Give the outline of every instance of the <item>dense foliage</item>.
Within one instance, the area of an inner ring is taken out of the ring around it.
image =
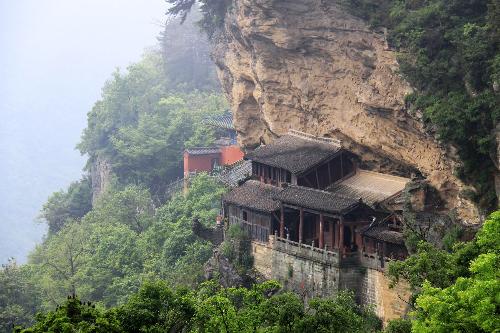
[[[75,294],[106,306],[113,306],[124,303],[130,295],[138,290],[142,282],[153,278],[168,281],[169,285],[193,287],[203,280],[202,266],[212,254],[212,246],[205,241],[199,240],[191,231],[192,218],[197,218],[204,223],[213,223],[219,211],[220,197],[224,190],[212,177],[202,174],[194,179],[186,195],[179,194],[166,204],[156,209],[147,189],[131,185],[121,189],[111,189],[102,195],[92,210],[79,221],[70,221],[59,231],[48,236],[46,240],[34,250],[30,256],[29,264],[20,267],[12,263],[0,269],[0,325],[29,323],[36,311],[53,309],[64,301],[68,295]]]
[[[174,179],[182,175],[182,152],[187,145],[208,145],[213,139],[213,133],[202,124],[202,119],[211,115],[222,113],[226,108],[225,100],[220,94],[195,91],[189,92],[179,92],[167,89],[167,79],[165,79],[163,57],[157,52],[146,53],[142,61],[129,67],[128,72],[124,75],[117,72],[104,88],[102,100],[98,101],[88,116],[88,125],[83,134],[79,149],[90,156],[89,164],[92,164],[97,157],[103,158],[110,163],[113,172],[120,184],[140,184],[146,186],[158,200],[163,201],[163,194],[167,185]]]
[[[31,266],[23,265],[19,267],[14,260],[10,260],[7,264],[3,265],[0,270],[0,332],[9,332],[13,325],[21,323],[32,323],[35,311],[38,309],[38,304],[40,296],[40,290],[33,280],[33,270]]]
[[[25,333],[52,332],[186,332],[228,333],[237,332],[329,332],[333,333],[376,332],[381,328],[381,322],[370,310],[364,309],[356,304],[351,293],[340,293],[336,298],[312,300],[309,308],[305,308],[302,300],[295,294],[283,292],[276,293],[280,287],[276,282],[271,281],[255,285],[251,288],[222,288],[214,282],[206,282],[195,290],[179,289],[171,289],[163,281],[151,281],[145,283],[137,293],[131,296],[125,304],[109,310],[105,310],[87,303],[82,303],[78,298],[69,297],[65,304],[46,314],[37,315],[37,323],[32,327],[20,331]]]
[[[500,246],[500,210],[490,216],[472,242],[464,243],[457,243],[451,252],[438,249],[429,244],[423,243],[418,246],[418,251],[403,262],[396,262],[390,265],[389,272],[394,284],[401,279],[408,281],[414,292],[414,311],[412,315],[412,332],[493,332],[500,327],[500,318],[497,313],[500,305]],[[408,323],[397,323],[403,327]]]
[[[90,178],[87,176],[77,182],[73,182],[66,191],[64,190],[59,191],[52,194],[44,205],[41,211],[40,217],[46,221],[48,225],[50,233],[54,233],[62,229],[67,222],[71,220],[80,220],[85,214],[91,210],[92,206],[92,187]]]
[[[160,38],[162,49],[147,52],[141,61],[129,67],[125,74],[117,70],[103,89],[102,97],[88,115],[88,124],[78,148],[89,157],[89,166],[99,158],[109,162],[115,179],[93,204],[91,182],[89,176],[50,196],[40,215],[49,225],[49,233],[43,243],[33,250],[27,265],[19,266],[12,261],[0,270],[0,331],[9,331],[13,325],[31,326],[23,332],[379,332],[380,322],[371,310],[357,305],[351,293],[341,293],[333,299],[312,299],[307,306],[297,294],[282,291],[277,283],[272,281],[246,288],[223,288],[213,281],[203,282],[203,265],[212,254],[212,244],[197,238],[190,228],[196,218],[206,225],[212,224],[219,212],[221,196],[226,189],[204,173],[191,180],[189,192],[166,198],[165,191],[167,184],[181,174],[182,151],[185,147],[212,144],[215,134],[200,121],[205,117],[222,113],[227,105],[217,89],[205,39],[194,32],[193,20],[187,20],[183,29],[168,24]],[[465,163],[461,175],[476,184],[484,207],[492,203],[488,154],[492,144],[491,130],[498,120],[498,105],[495,85],[498,81],[500,65],[498,58],[498,4],[477,0],[471,2],[435,0],[423,1],[382,1],[360,0],[349,2],[356,14],[391,28],[390,42],[400,50],[401,71],[418,90],[407,99],[411,109],[423,111],[425,119],[442,139],[457,145]],[[500,287],[499,256],[500,212],[492,215],[472,242],[448,244],[448,248],[439,249],[425,242],[416,243],[416,252],[405,261],[393,263],[388,270],[394,284],[406,279],[414,293],[411,303],[415,309],[407,318],[391,322],[385,332],[490,332],[500,326],[498,315]],[[231,228],[221,249],[241,273],[253,266],[247,235],[237,228]],[[230,0],[203,0],[201,25],[212,35],[222,22]],[[191,0],[170,0],[172,14],[180,15],[182,21],[195,2]]]
[[[475,187],[476,191],[470,191],[464,194],[479,203],[481,207],[488,211],[495,209],[496,198],[493,181],[495,140],[493,131],[500,118],[499,80],[500,76],[500,3],[496,0],[432,0],[426,1],[404,0],[387,0],[381,1],[358,0],[343,2],[353,13],[369,21],[374,26],[384,26],[389,28],[389,42],[399,53],[398,59],[402,75],[416,88],[416,92],[406,97],[410,112],[421,111],[430,132],[435,132],[439,139],[456,147],[463,164],[456,172],[464,180]]]
[[[187,22],[179,29],[177,20],[167,23],[164,33],[160,37],[161,49],[148,51],[139,62],[130,66],[126,72],[116,71],[103,88],[102,96],[88,115],[88,124],[78,148],[89,157],[89,168],[97,159],[106,161],[111,166],[111,178],[105,191],[93,202],[91,176],[87,175],[64,190],[54,193],[43,207],[40,216],[49,225],[49,232],[43,242],[31,252],[28,265],[18,266],[13,262],[0,270],[0,319],[1,331],[9,331],[11,324],[26,324],[31,322],[36,311],[53,309],[62,303],[68,295],[77,294],[102,306],[113,306],[124,303],[138,289],[144,280],[163,279],[173,286],[195,286],[202,280],[202,266],[212,253],[212,245],[194,236],[191,230],[192,218],[198,218],[203,223],[212,223],[219,211],[220,196],[225,189],[206,174],[192,180],[188,193],[166,197],[165,190],[168,183],[182,174],[182,153],[185,147],[210,144],[214,139],[214,132],[202,124],[203,118],[226,111],[226,102],[217,90],[218,86],[214,78],[214,65],[209,61],[207,40],[192,22]],[[99,310],[89,310],[85,317],[98,316]],[[57,320],[62,328],[66,324]]]
[[[401,73],[416,90],[406,98],[409,112],[421,112],[429,132],[434,134],[441,140],[456,147],[463,164],[456,172],[463,180],[474,186],[475,190],[470,190],[462,194],[479,203],[486,212],[495,209],[497,200],[493,186],[495,139],[493,131],[500,118],[499,80],[500,76],[500,3],[496,0],[352,0],[341,0],[340,3],[352,13],[365,19],[374,27],[387,27],[389,44],[397,50]],[[225,14],[231,5],[231,0],[203,0],[201,4],[202,18],[200,22],[205,31],[212,35],[223,23]],[[172,5],[169,12],[184,19],[194,4],[195,0],[168,0]]]
[[[232,0],[199,0],[201,1],[193,0],[168,0],[166,1],[172,5],[169,9],[169,13],[175,16],[180,16],[182,23],[186,20],[188,13],[192,10],[193,6],[200,11],[202,15],[198,23],[202,30],[206,32],[209,37],[213,37],[217,31],[221,28],[224,22],[226,12],[230,7],[232,3]],[[199,3],[199,8],[195,5]]]

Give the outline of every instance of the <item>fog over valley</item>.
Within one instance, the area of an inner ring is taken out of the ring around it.
[[[73,0],[69,1],[47,0],[40,1],[30,0],[9,1],[0,0],[0,132],[0,171],[3,177],[0,193],[0,263],[6,262],[8,257],[15,257],[18,262],[25,262],[27,254],[42,237],[45,231],[45,225],[36,222],[39,210],[51,193],[66,187],[72,181],[79,179],[86,160],[74,149],[86,124],[86,114],[100,95],[102,86],[117,66],[122,68],[139,59],[145,48],[156,44],[162,23],[165,19],[166,4],[162,1],[152,0]]]

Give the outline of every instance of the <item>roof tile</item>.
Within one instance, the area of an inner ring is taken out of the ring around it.
[[[275,167],[282,168],[289,171],[294,174],[300,174],[304,172],[337,154],[341,150],[341,146],[324,140],[315,140],[308,137],[301,136],[294,134],[287,134],[277,139],[269,145],[264,145],[247,154],[245,158],[268,165]]]
[[[279,201],[275,200],[274,198],[278,193],[282,191],[282,188],[264,184],[254,180],[248,180],[243,184],[233,189],[222,197],[225,203],[234,204],[269,213],[279,209]]]
[[[361,197],[365,203],[372,205],[381,202],[402,192],[410,179],[364,170],[357,170],[354,175],[338,183],[334,184],[327,189],[330,192],[341,195],[351,197]]]
[[[338,195],[328,192],[311,188],[292,185],[286,188],[275,197],[284,203],[325,212],[338,213],[344,212],[356,207],[361,201],[357,198],[347,197]]]

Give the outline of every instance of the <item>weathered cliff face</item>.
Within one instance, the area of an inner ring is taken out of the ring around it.
[[[94,204],[101,193],[105,191],[109,185],[111,180],[112,174],[112,169],[108,159],[98,155],[92,159],[91,165],[90,172],[92,187],[92,204]]]
[[[317,0],[236,0],[225,22],[225,35],[217,41],[214,54],[223,88],[230,101],[240,142],[244,147],[252,148],[292,129],[341,139],[346,147],[360,154],[366,168],[408,175],[417,170],[435,186],[444,198],[448,208],[456,208],[460,217],[467,222],[477,222],[478,212],[470,202],[459,196],[464,186],[453,174],[455,163],[452,152],[439,145],[434,138],[426,134],[417,116],[411,116],[405,111],[404,98],[412,89],[399,75],[394,52],[389,49],[383,32],[372,32],[363,21],[349,14],[333,1]]]

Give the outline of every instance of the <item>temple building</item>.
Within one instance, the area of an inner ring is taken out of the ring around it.
[[[332,139],[315,137],[301,132],[292,131],[268,145],[264,145],[247,154],[244,158],[251,162],[251,176],[223,197],[223,213],[229,225],[237,224],[247,230],[251,236],[256,268],[266,277],[280,280],[290,287],[309,296],[334,294],[340,289],[350,288],[358,291],[357,296],[360,301],[369,299],[366,289],[361,287],[364,277],[361,267],[383,271],[387,261],[405,258],[407,254],[401,230],[402,195],[406,185],[411,179],[359,169],[357,155],[342,147],[341,142]]]
[[[209,118],[204,121],[204,124],[215,129],[217,139],[211,147],[194,147],[185,149],[183,158],[184,160],[184,178],[189,178],[189,176],[200,172],[207,172],[209,173],[222,167],[232,165],[237,162],[242,160],[244,156],[236,141],[236,132],[233,126],[231,113],[227,112],[222,115]]]
[[[344,253],[348,253],[366,250],[380,252],[384,247],[389,252],[383,253],[386,257],[392,253],[399,256],[406,253],[400,237],[387,237],[387,233],[393,234],[398,232],[397,201],[409,179],[358,169],[355,155],[342,148],[340,142],[330,139],[313,137],[299,132],[292,132],[281,137],[269,145],[259,147],[244,157],[252,161],[252,177],[223,197],[225,214],[230,223],[237,223],[243,225],[250,230],[255,241],[268,242],[270,234],[276,234],[278,238],[309,245],[319,249],[331,250],[336,249]]]

